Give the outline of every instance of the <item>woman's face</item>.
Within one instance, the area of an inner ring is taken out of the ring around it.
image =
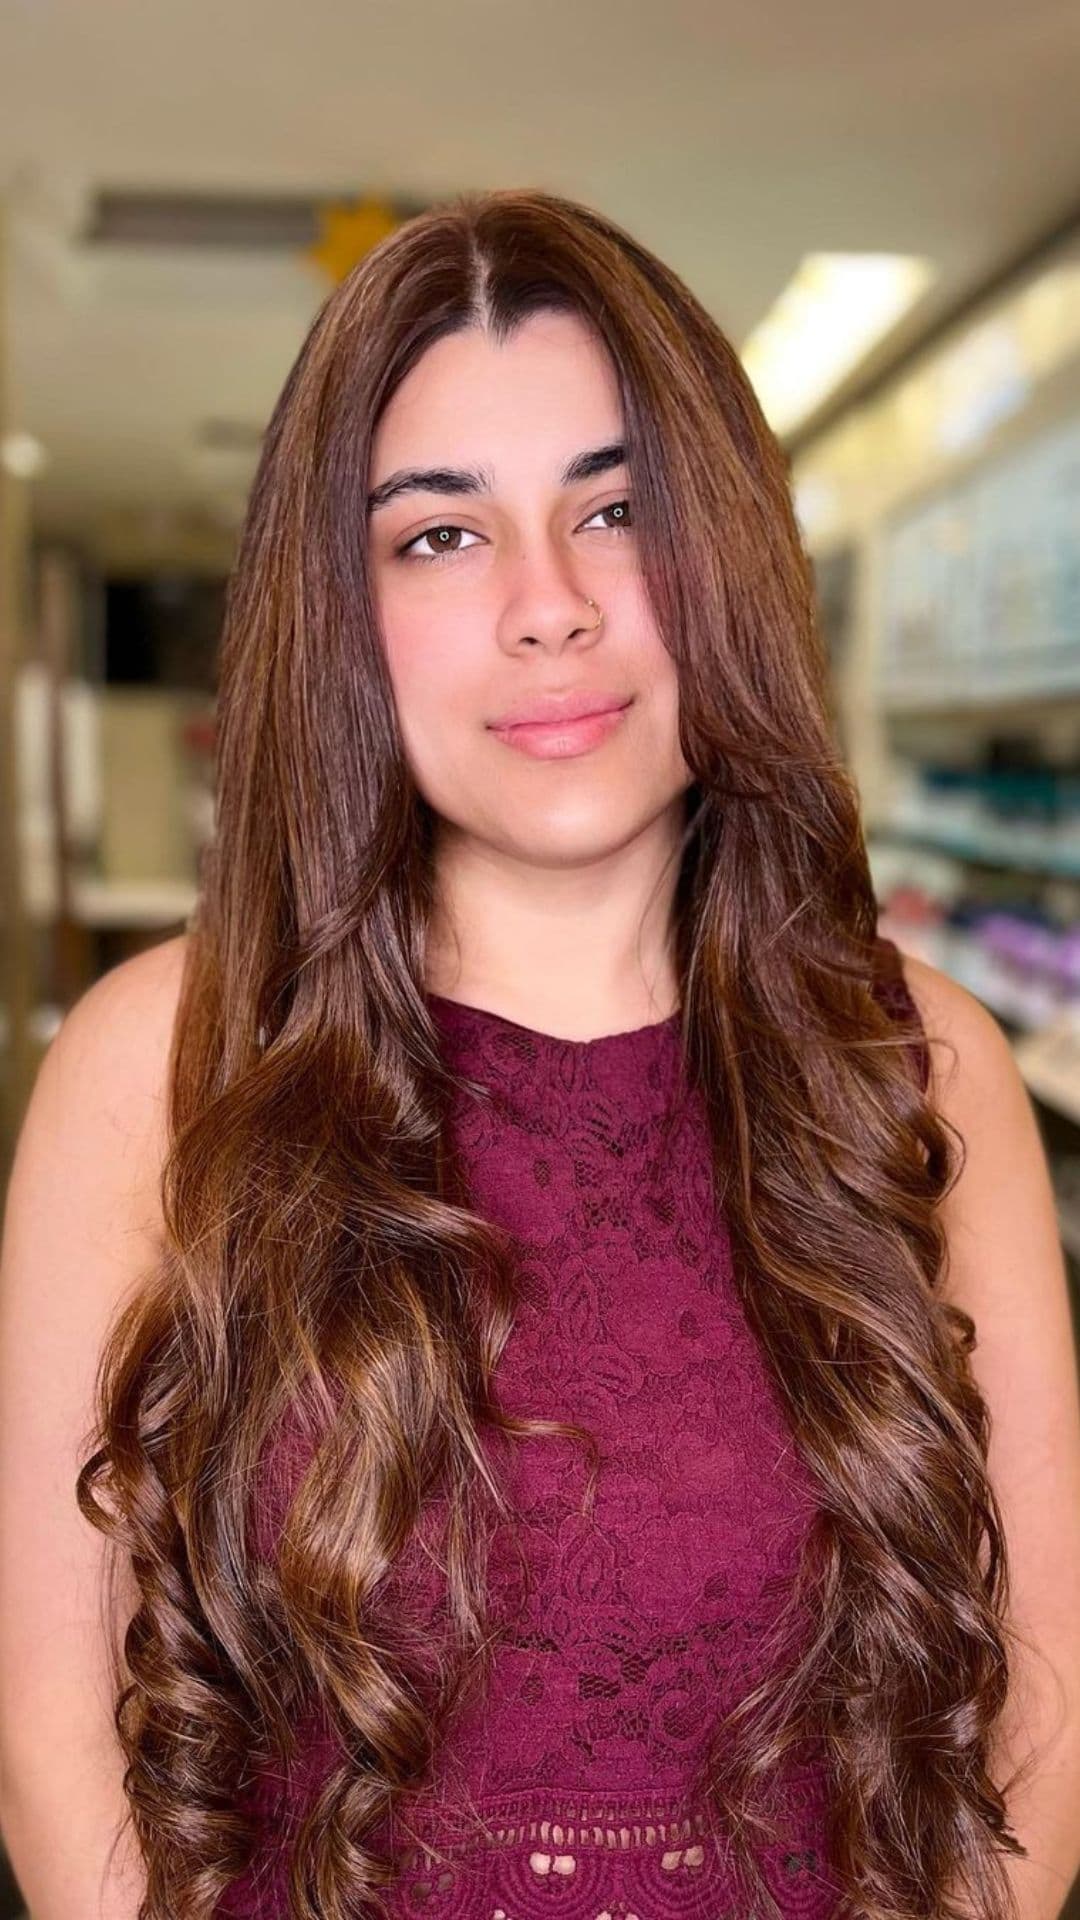
[[[615,374],[604,346],[576,316],[548,311],[531,316],[501,348],[478,328],[446,336],[431,347],[396,391],[377,426],[370,469],[368,531],[371,574],[405,752],[420,792],[446,827],[534,863],[568,863],[596,859],[644,832],[678,801],[692,778],[678,743],[677,677],[645,595],[624,458],[622,413]],[[616,718],[507,733],[495,724],[541,697],[582,696],[620,707]]]

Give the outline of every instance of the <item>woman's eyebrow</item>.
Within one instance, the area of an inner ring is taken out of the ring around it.
[[[368,494],[367,513],[371,515],[403,493],[414,491],[448,494],[473,495],[491,493],[491,470],[482,468],[404,468],[394,472]],[[624,444],[617,442],[575,454],[565,466],[560,477],[560,485],[569,486],[593,478],[625,463],[626,449]]]

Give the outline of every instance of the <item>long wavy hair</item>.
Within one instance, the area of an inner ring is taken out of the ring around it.
[[[486,1675],[492,1640],[485,1568],[492,1524],[513,1523],[489,1438],[589,1432],[545,1416],[517,1421],[500,1410],[493,1375],[516,1314],[514,1250],[454,1184],[445,1138],[455,1088],[424,993],[425,932],[434,900],[433,820],[406,767],[372,595],[364,535],[371,438],[385,403],[428,347],[448,333],[479,325],[500,341],[537,309],[577,312],[608,346],[620,385],[640,562],[658,626],[679,674],[681,743],[691,773],[675,905],[686,1082],[701,1090],[744,1308],[821,1496],[792,1595],[814,1631],[717,1723],[701,1776],[753,1891],[777,1914],[754,1861],[754,1838],[772,1834],[767,1786],[790,1749],[817,1738],[831,1766],[832,1859],[851,1912],[870,1920],[954,1916],[966,1895],[984,1920],[1014,1913],[1001,1852],[1023,1853],[990,1770],[1012,1665],[1005,1535],[986,1467],[989,1415],[969,1369],[975,1323],[941,1296],[947,1247],[936,1207],[962,1165],[963,1141],[935,1110],[912,1064],[918,1027],[875,989],[877,911],[852,777],[840,760],[828,709],[827,665],[783,455],[728,339],[678,276],[601,213],[543,191],[463,194],[405,223],[365,257],[319,309],[268,423],[228,591],[220,655],[216,825],[200,870],[170,1057],[161,1259],[112,1326],[99,1364],[93,1446],[78,1475],[79,1506],[132,1568],[141,1600],[112,1656],[127,1802],[148,1874],[140,1920],[206,1915],[251,1857],[259,1823],[244,1799],[255,1759],[288,1767],[312,1710],[334,1731],[340,1758],[302,1813],[290,1855],[289,1900],[295,1914],[333,1920],[381,1909],[392,1865],[367,1842],[401,1791],[422,1778],[447,1714]],[[433,1655],[379,1612],[386,1579],[438,1490],[445,1503],[443,1635]],[[268,1447],[290,1422],[307,1447],[277,1552],[261,1557],[251,1537]]]

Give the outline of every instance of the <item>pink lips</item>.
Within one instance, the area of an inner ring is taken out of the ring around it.
[[[509,745],[534,757],[547,758],[571,757],[591,749],[612,733],[622,720],[630,702],[577,716],[494,725],[491,730]]]

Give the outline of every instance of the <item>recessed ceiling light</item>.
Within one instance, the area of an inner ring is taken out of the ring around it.
[[[49,460],[44,445],[34,436],[26,432],[12,431],[0,437],[0,462],[7,472],[20,479],[32,479],[42,472]]]

